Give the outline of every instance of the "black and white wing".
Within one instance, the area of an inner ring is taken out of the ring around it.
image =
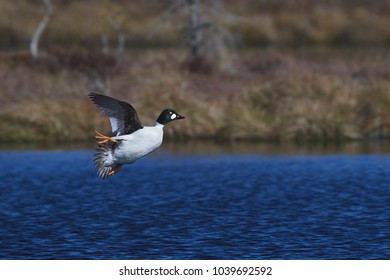
[[[113,133],[117,135],[130,134],[139,129],[144,128],[140,121],[134,108],[129,104],[125,102],[103,95],[95,93],[90,93],[89,97],[100,110],[101,110],[103,114],[109,117]]]

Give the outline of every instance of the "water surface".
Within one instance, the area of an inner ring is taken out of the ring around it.
[[[96,176],[92,163],[93,150],[68,150],[0,151],[0,259],[390,259],[390,155],[362,152],[357,154],[333,152],[319,153],[272,153],[250,152],[246,149],[232,153],[225,150],[189,153],[179,149],[172,152],[168,145],[165,150],[125,167],[115,176],[103,181]]]

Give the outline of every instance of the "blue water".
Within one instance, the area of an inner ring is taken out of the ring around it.
[[[126,166],[115,176],[103,181],[96,176],[92,163],[92,151],[48,151],[0,152],[0,259],[390,259],[390,155],[355,155],[267,156],[259,154],[178,155],[162,153],[147,157],[130,166]]]

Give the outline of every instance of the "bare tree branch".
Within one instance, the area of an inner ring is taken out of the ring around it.
[[[117,41],[117,57],[119,60],[119,57],[123,54],[125,47],[126,36],[120,23],[115,19],[113,15],[111,15],[108,19],[109,22],[111,26],[117,33],[118,38]]]
[[[186,6],[185,0],[174,0],[165,12],[155,20],[155,24],[153,24],[150,28],[146,30],[147,36],[149,38],[153,38],[156,34],[156,33],[160,32],[162,27],[167,25],[171,26],[173,21],[175,17],[181,17],[181,13],[183,13],[183,9],[182,8]],[[178,29],[183,29],[184,25],[180,23],[174,27]]]
[[[47,10],[46,14],[41,21],[34,33],[32,37],[32,39],[30,43],[30,50],[31,54],[34,59],[37,59],[39,54],[38,49],[39,40],[43,32],[47,26],[51,18],[54,11],[54,7],[51,2],[50,0],[42,0],[45,5]]]
[[[191,50],[191,54],[194,58],[199,56],[199,51],[202,40],[202,28],[201,26],[202,24],[200,16],[201,13],[199,0],[187,0],[189,8],[189,38],[188,42],[190,46]]]
[[[221,0],[171,0],[171,4],[160,18],[156,22],[153,29],[149,33],[149,37],[158,32],[165,32],[171,28],[179,30],[186,35],[183,41],[189,49],[189,53],[190,57],[189,61],[191,65],[200,64],[208,67],[206,64],[217,69],[227,71],[234,70],[234,56],[232,50],[237,40],[230,31],[228,27],[231,25],[244,20],[244,19],[229,13],[225,10]]]

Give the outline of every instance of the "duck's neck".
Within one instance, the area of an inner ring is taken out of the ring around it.
[[[155,125],[155,127],[158,127],[163,128],[164,126],[164,125],[158,122],[156,122]]]

